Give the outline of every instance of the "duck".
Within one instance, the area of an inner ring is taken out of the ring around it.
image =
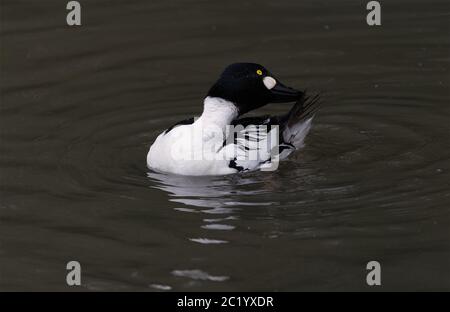
[[[304,146],[304,141],[311,128],[312,121],[319,106],[319,95],[308,95],[303,91],[286,86],[262,65],[254,63],[235,63],[226,67],[204,98],[202,114],[198,117],[189,118],[172,125],[159,134],[149,149],[147,156],[147,167],[155,172],[188,176],[209,176],[234,174],[255,171],[274,171],[278,169],[279,162]],[[244,114],[262,107],[270,103],[292,103],[291,107],[285,114],[242,117]]]

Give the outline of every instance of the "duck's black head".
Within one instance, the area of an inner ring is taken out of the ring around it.
[[[238,109],[240,115],[252,110],[263,106],[269,103],[274,103],[293,102],[300,98],[303,94],[302,92],[285,86],[277,79],[265,68],[259,64],[249,63],[235,63],[227,67],[216,82],[208,92],[208,96],[213,97],[218,97],[234,103]]]

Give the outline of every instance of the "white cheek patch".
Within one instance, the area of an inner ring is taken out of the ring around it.
[[[269,90],[276,86],[276,80],[273,78],[269,76],[267,76],[263,78],[263,82],[267,89],[269,89]]]

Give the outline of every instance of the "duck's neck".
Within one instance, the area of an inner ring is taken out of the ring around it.
[[[232,122],[238,115],[238,111],[234,103],[231,102],[218,97],[211,97],[207,96],[204,101],[204,108],[202,114],[198,120],[205,126],[213,125],[219,127],[224,128]]]

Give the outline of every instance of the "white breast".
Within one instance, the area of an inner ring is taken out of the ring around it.
[[[180,125],[175,127],[168,132],[160,134],[151,147],[147,156],[147,164],[149,168],[159,171],[184,175],[216,175],[236,173],[236,170],[228,167],[229,161],[221,148],[223,144],[225,132],[225,128],[237,115],[237,110],[233,103],[217,98],[206,98],[202,116],[195,120],[194,124],[188,125]]]

